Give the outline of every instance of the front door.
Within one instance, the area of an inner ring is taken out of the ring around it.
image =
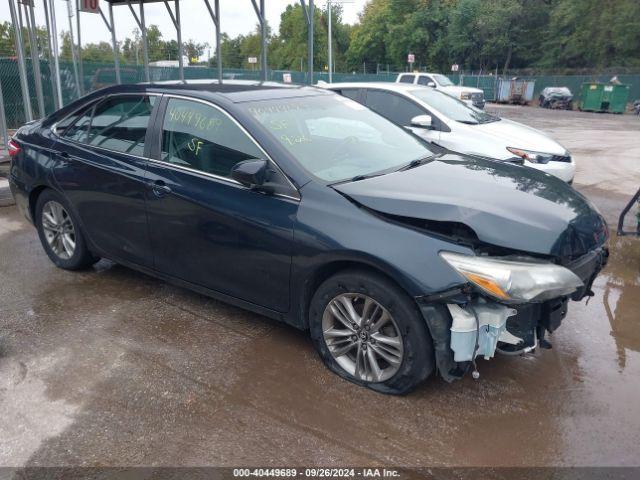
[[[230,170],[237,162],[253,158],[266,158],[265,154],[237,123],[223,110],[205,102],[176,98],[167,98],[164,118],[158,118],[157,124],[161,130],[161,147],[156,159],[150,163],[147,173],[148,188],[146,196],[150,231],[156,269],[167,274],[264,307],[283,312],[289,308],[289,287],[294,221],[298,205],[297,199],[281,195],[269,195],[248,189],[230,178]]]
[[[53,148],[57,151],[55,166],[53,170],[56,181],[74,207],[91,242],[99,249],[101,254],[116,260],[131,262],[148,267],[152,267],[152,255],[148,232],[144,194],[146,186],[145,179],[146,153],[148,149],[147,132],[151,117],[159,97],[135,94],[131,95],[111,96],[76,113],[57,126],[56,133],[60,136]]]
[[[366,89],[365,105],[372,110],[393,122],[410,130],[414,133],[428,141],[438,143],[440,139],[440,133],[438,129],[438,119],[432,115],[428,111],[411,100],[396,93],[382,90],[370,89]],[[432,116],[432,129],[419,128],[411,126],[411,119],[416,116],[428,114]]]

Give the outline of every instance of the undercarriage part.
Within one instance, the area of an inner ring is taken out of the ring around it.
[[[450,347],[450,333],[451,319],[444,305],[435,303],[431,304],[420,303],[419,307],[429,329],[433,342],[437,370],[445,381],[450,382],[461,378],[466,372],[467,365],[464,370],[453,360],[453,353]]]

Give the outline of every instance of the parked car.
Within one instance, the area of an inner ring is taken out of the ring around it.
[[[545,133],[519,123],[504,119],[467,105],[463,102],[436,90],[424,87],[397,83],[372,82],[368,83],[332,83],[323,86],[363,104],[399,125],[409,128],[418,136],[452,151],[510,162],[518,162],[556,176],[571,184],[575,173],[575,163],[568,151]]]
[[[50,116],[20,128],[11,141],[11,188],[20,211],[35,224],[46,255],[60,268],[74,270],[91,266],[101,257],[310,331],[312,342],[329,368],[344,378],[379,392],[406,393],[437,370],[448,382],[463,375],[478,354],[490,359],[499,341],[517,351],[534,348],[544,332],[556,330],[565,315],[569,299],[582,300],[606,259],[607,224],[588,200],[561,181],[533,169],[454,154],[433,154],[419,138],[354,101],[325,90],[276,84],[195,82],[114,86],[86,96]]]
[[[539,106],[543,108],[572,110],[572,105],[573,95],[568,87],[546,87],[541,91],[539,98]]]
[[[396,79],[396,83],[401,83],[421,85],[430,87],[448,94],[463,101],[468,104],[477,108],[483,109],[485,105],[484,91],[480,89],[466,86],[457,86],[446,76],[441,74],[427,73],[404,73],[398,75]]]

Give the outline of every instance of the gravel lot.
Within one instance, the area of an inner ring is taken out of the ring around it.
[[[550,338],[554,348],[523,357],[500,357],[479,363],[481,377],[448,384],[435,377],[407,397],[383,396],[347,383],[324,369],[305,333],[101,260],[92,270],[75,274],[54,268],[42,251],[34,228],[27,224],[13,207],[1,207],[0,218],[0,466],[71,465],[98,466],[169,465],[252,465],[256,466],[347,465],[455,466],[640,465],[640,239],[612,237],[612,261],[593,287],[596,295],[587,305],[573,303],[562,327]],[[640,183],[640,120],[636,117],[488,105],[488,110],[547,131],[572,151],[577,162],[576,187],[596,202],[611,223]]]

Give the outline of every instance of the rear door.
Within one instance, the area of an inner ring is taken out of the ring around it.
[[[152,257],[146,219],[145,197],[145,173],[149,126],[160,97],[140,94],[124,94],[107,97],[73,115],[55,129],[59,136],[55,146],[57,160],[53,171],[56,180],[75,209],[89,238],[102,254],[114,259],[146,266],[152,266]]]
[[[147,174],[149,186],[146,192],[150,233],[153,247],[155,268],[164,273],[218,292],[274,310],[284,312],[289,308],[289,281],[293,236],[293,223],[298,207],[297,192],[277,170],[273,178],[279,185],[276,194],[264,194],[244,187],[230,177],[231,168],[238,162],[253,158],[269,159],[265,153],[237,122],[224,110],[207,102],[178,97],[170,97],[163,100],[164,115],[158,117],[156,124],[160,133],[155,161],[150,162]]]

